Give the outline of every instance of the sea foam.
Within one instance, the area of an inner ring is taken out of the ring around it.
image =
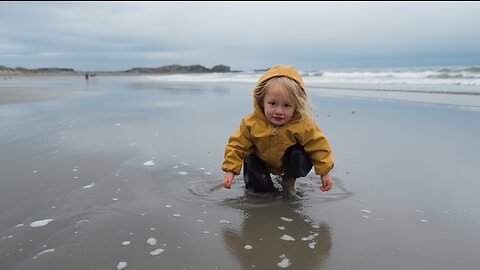
[[[47,225],[52,221],[54,220],[52,219],[43,219],[45,220],[40,220],[32,222],[30,225],[30,227],[42,227]]]

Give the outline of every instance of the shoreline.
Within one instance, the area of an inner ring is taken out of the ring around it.
[[[24,102],[58,99],[85,95],[93,85],[107,81],[124,78],[130,80],[140,82],[147,88],[151,87],[157,89],[165,83],[171,84],[176,83],[220,84],[225,82],[247,84],[254,84],[255,79],[252,75],[251,81],[241,77],[239,81],[235,75],[206,75],[189,73],[185,75],[173,74],[106,73],[98,74],[89,74],[88,80],[84,73],[67,74],[63,73],[37,74],[27,74],[7,76],[0,76],[0,105]],[[480,111],[480,94],[478,87],[469,85],[434,85],[414,84],[406,85],[398,84],[348,83],[344,82],[338,83],[322,83],[306,80],[306,84],[310,95],[330,96],[373,99],[397,102],[410,102],[467,108],[467,110]],[[81,86],[74,91],[64,89],[63,86],[53,89],[44,87],[46,81],[70,81]]]
[[[219,73],[239,72],[237,71],[232,71],[230,67],[222,64],[213,66],[212,68],[208,68],[201,65],[188,65],[184,66],[173,64],[175,65],[170,65],[158,67],[135,67],[127,70],[117,71],[79,71],[69,68],[58,68],[54,67],[50,68],[41,68],[29,69],[21,67],[11,68],[0,65],[0,76],[34,76],[38,75],[43,76],[75,75],[84,76],[90,76],[107,75],[111,76],[116,75],[135,75],[158,74],[187,74],[210,73]]]

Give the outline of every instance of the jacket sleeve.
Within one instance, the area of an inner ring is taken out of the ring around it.
[[[231,135],[229,139],[225,149],[224,160],[222,164],[222,171],[230,171],[237,175],[240,174],[241,169],[243,164],[243,160],[245,156],[252,153],[252,148],[253,144],[250,138],[250,128],[247,124],[245,118],[243,118],[240,127]]]
[[[327,139],[322,132],[316,123],[309,121],[307,121],[303,130],[299,135],[298,142],[302,145],[312,161],[316,174],[320,175],[324,175],[328,173],[333,168],[334,164],[333,154],[329,143]]]

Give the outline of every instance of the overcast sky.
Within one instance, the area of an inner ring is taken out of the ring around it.
[[[11,67],[66,67],[81,71],[124,70],[134,67],[155,67],[172,64],[190,65],[199,64],[208,67],[219,64],[225,64],[236,70],[248,70],[267,67],[278,64],[292,64],[301,69],[331,68],[480,65],[480,2],[325,2],[274,3],[270,2],[186,2],[174,3],[156,2],[0,2],[0,65]]]

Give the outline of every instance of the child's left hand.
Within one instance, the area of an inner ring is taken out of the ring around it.
[[[324,174],[326,175],[321,175],[321,179],[322,185],[320,188],[321,191],[324,192],[328,191],[332,188],[333,184],[333,182],[329,175],[330,174]]]

